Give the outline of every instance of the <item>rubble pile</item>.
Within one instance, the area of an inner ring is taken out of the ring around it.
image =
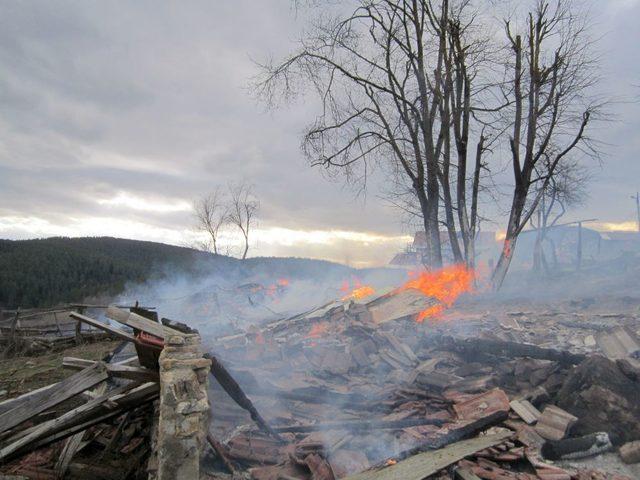
[[[78,371],[61,381],[0,403],[0,470],[5,478],[36,478],[40,479],[79,478],[111,479],[149,478],[147,463],[154,447],[151,437],[156,435],[158,413],[157,401],[161,389],[158,360],[163,352],[163,336],[189,338],[186,334],[157,322],[157,314],[136,307],[131,308],[153,319],[111,306],[107,311],[107,316],[127,326],[129,332],[78,313],[70,314],[75,320],[95,326],[108,335],[123,339],[123,343],[100,362],[68,357],[63,358],[63,367]],[[164,362],[181,363],[170,358]],[[204,411],[208,411],[205,389],[205,406]],[[204,367],[208,376],[208,362]]]
[[[494,308],[485,313],[477,303],[445,312],[452,298],[415,288],[400,288],[373,298],[374,290],[360,287],[357,292],[304,313],[254,326],[220,337],[202,335],[185,324],[158,317],[157,313],[135,306],[127,310],[109,306],[105,315],[125,328],[76,312],[69,316],[124,342],[102,362],[64,357],[63,366],[77,372],[63,381],[0,403],[0,473],[12,478],[102,478],[135,479],[205,478],[223,480],[323,480],[450,479],[473,480],[627,480],[638,476],[619,469],[640,461],[640,370],[637,314],[589,314],[566,311],[506,311]],[[620,468],[597,467],[576,462],[614,454]]]
[[[215,356],[261,416],[259,421],[218,383],[211,386],[212,417],[210,431],[217,452],[204,459],[208,478],[230,478],[231,473],[259,480],[298,479],[329,480],[342,478],[364,480],[400,478],[523,479],[621,479],[630,477],[571,467],[559,468],[553,461],[583,458],[615,450],[638,437],[634,430],[640,423],[637,407],[638,372],[636,356],[640,348],[630,318],[622,336],[619,319],[595,331],[559,325],[557,316],[549,315],[533,327],[525,312],[513,312],[493,319],[477,314],[451,321],[419,322],[420,313],[434,305],[434,300],[410,289],[381,296],[369,302],[336,301],[309,312],[222,338],[205,338]],[[624,356],[624,360],[599,356],[621,336],[626,350],[610,349],[607,355]],[[598,400],[612,393],[617,399],[609,411]],[[607,363],[611,375],[597,373],[593,365]],[[621,448],[621,454],[632,450],[633,443]],[[622,458],[633,458],[634,453],[626,453]]]

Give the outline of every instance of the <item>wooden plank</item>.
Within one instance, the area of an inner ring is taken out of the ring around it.
[[[120,364],[105,364],[106,368],[110,376],[138,381],[140,382],[159,381],[159,375],[157,371],[152,370],[142,367],[137,367]],[[63,367],[71,369],[80,370],[94,365],[100,362],[71,357],[63,357]]]
[[[67,439],[55,465],[56,477],[62,479],[64,477],[73,458],[81,446],[85,431],[81,431],[73,435]],[[107,383],[106,382],[97,386],[93,391],[99,396],[104,395],[107,389]]]
[[[43,396],[32,397],[17,405],[13,408],[0,415],[0,432],[4,432],[17,426],[34,416],[61,403],[66,400],[100,383],[108,378],[108,373],[103,363],[100,363],[83,370],[60,382],[53,388],[49,390],[47,395]]]
[[[73,428],[80,425],[86,428],[99,422],[102,417],[112,417],[127,410],[148,402],[156,398],[159,391],[159,384],[152,382],[132,388],[129,392],[122,393],[131,386],[122,386],[107,394],[89,402],[58,417],[30,429],[27,434],[18,435],[0,450],[0,462],[19,452],[27,450],[37,445],[41,446],[43,440],[49,437],[54,437],[59,440],[58,434],[65,431],[70,432],[67,436],[77,433]]]
[[[463,480],[482,480],[477,476],[472,472],[469,470],[459,468],[455,470],[456,479]]]
[[[421,453],[401,461],[391,466],[378,470],[367,471],[348,477],[344,480],[422,480],[442,469],[462,459],[479,451],[499,444],[511,436],[511,432],[484,436],[458,442],[438,450]]]
[[[107,309],[106,313],[107,317],[128,326],[163,339],[170,335],[183,335],[182,333],[169,327],[164,326],[140,315],[126,311],[116,307],[112,306]]]
[[[125,340],[131,341],[135,343],[136,339],[132,334],[124,331],[118,328],[113,327],[105,324],[94,319],[78,313],[72,312],[70,316],[80,321],[88,324],[107,332],[117,336]]]
[[[524,421],[528,424],[533,424],[537,422],[541,415],[541,412],[526,399],[517,399],[510,402],[510,406],[513,411]]]
[[[59,384],[59,382],[57,382],[26,393],[17,397],[5,400],[0,403],[0,414],[1,414],[13,408],[17,405],[29,399],[37,397],[42,398],[48,396],[48,392]]]

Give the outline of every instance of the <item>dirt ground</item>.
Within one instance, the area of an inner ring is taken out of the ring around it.
[[[71,375],[75,371],[62,368],[62,358],[68,356],[91,360],[99,360],[114,349],[121,342],[109,341],[89,343],[58,351],[54,353],[38,356],[18,357],[0,360],[0,401],[8,398],[17,396],[27,392],[59,381]]]

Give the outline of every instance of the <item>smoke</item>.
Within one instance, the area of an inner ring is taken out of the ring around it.
[[[286,318],[344,296],[341,289],[344,284],[366,283],[381,291],[395,286],[406,276],[405,272],[392,269],[357,269],[324,261],[289,258],[256,258],[240,261],[223,257],[204,258],[199,255],[195,266],[185,269],[165,266],[159,267],[151,280],[140,283],[131,283],[111,302],[119,304],[133,304],[138,301],[141,306],[154,307],[161,316],[183,322],[198,330],[204,338],[211,338],[236,332],[274,320]]]

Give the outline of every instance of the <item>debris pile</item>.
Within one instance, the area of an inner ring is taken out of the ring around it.
[[[445,311],[469,281],[462,271],[446,277],[439,286],[416,277],[402,287],[381,295],[364,284],[319,308],[219,337],[203,336],[204,355],[200,335],[183,323],[158,318],[157,313],[136,306],[126,310],[110,306],[105,314],[127,330],[77,312],[70,317],[125,342],[100,363],[66,356],[64,366],[77,372],[60,382],[0,403],[0,473],[33,478],[188,478],[278,480],[383,480],[390,479],[535,480],[627,480],[634,477],[575,462],[617,450],[622,463],[640,462],[640,371],[637,315],[600,314],[587,317],[567,312],[509,312],[494,308],[488,315],[471,302],[470,312],[458,307],[447,322]]]
[[[558,319],[551,315],[533,329],[524,313],[514,313],[490,320],[480,314],[453,322],[431,322],[422,313],[442,303],[414,288],[407,287],[359,304],[350,296],[308,312],[225,337],[204,339],[212,348],[214,362],[226,371],[233,388],[212,384],[210,395],[212,406],[210,439],[216,451],[205,458],[205,470],[211,479],[240,473],[257,480],[300,479],[327,480],[344,478],[362,480],[445,478],[476,479],[618,479],[631,478],[572,466],[560,467],[553,461],[569,461],[615,450],[640,436],[633,429],[640,426],[636,400],[639,386],[636,356],[639,345],[632,329],[603,328],[591,339],[573,345],[583,332],[572,338],[567,327],[554,326]],[[607,353],[602,345],[613,344],[612,335],[625,346],[624,352],[614,349],[618,362],[594,353]],[[620,448],[622,458],[633,459],[638,452],[637,443]],[[593,365],[605,363],[617,374],[598,373]],[[608,411],[604,403],[610,393],[617,399]]]
[[[155,402],[159,395],[160,383],[158,368],[158,358],[163,346],[162,333],[183,334],[137,314],[111,307],[107,310],[107,316],[129,327],[132,333],[103,323],[79,313],[70,314],[74,319],[97,327],[111,336],[127,340],[100,362],[67,357],[63,361],[63,367],[78,371],[59,382],[0,403],[0,466],[3,474],[42,479],[71,478],[147,478],[147,461],[152,450],[151,433],[157,416]],[[139,312],[157,319],[157,314],[137,308]],[[133,344],[136,350],[128,347]]]

